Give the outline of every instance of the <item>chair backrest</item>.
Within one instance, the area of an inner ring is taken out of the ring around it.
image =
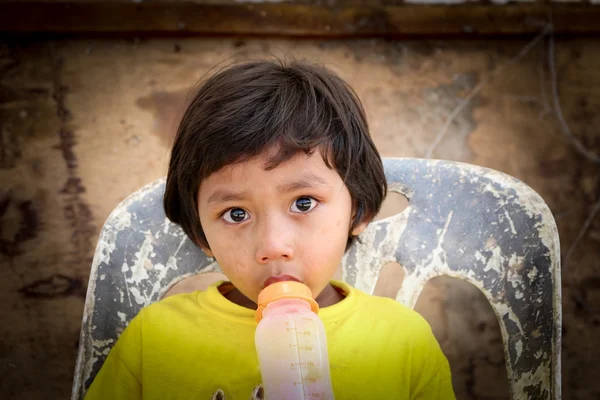
[[[442,275],[464,279],[479,288],[490,302],[498,318],[504,343],[511,399],[560,399],[561,283],[558,234],[552,214],[540,196],[519,180],[494,170],[456,162],[414,159],[387,158],[384,163],[389,190],[402,194],[409,199],[409,206],[401,213],[372,223],[361,235],[361,243],[356,243],[345,255],[342,264],[342,279],[362,291],[372,294],[382,266],[389,262],[399,262],[405,270],[405,279],[395,299],[413,308],[421,291],[429,279]],[[72,399],[82,398],[115,342],[128,323],[143,307],[161,299],[172,285],[189,276],[209,272],[220,272],[218,265],[190,241],[179,227],[165,218],[162,205],[165,181],[160,179],[133,193],[114,210],[103,227],[94,257],[84,312]]]

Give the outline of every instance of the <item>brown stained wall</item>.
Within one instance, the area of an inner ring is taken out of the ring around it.
[[[556,216],[564,255],[576,239],[600,196],[599,167],[573,150],[552,111],[553,100],[546,40],[520,58],[516,58],[528,40],[432,41],[337,40],[333,41],[234,39],[180,39],[116,40],[14,41],[0,41],[0,335],[0,394],[7,399],[57,399],[69,396],[86,285],[97,234],[111,210],[132,191],[166,173],[168,146],[178,113],[191,87],[217,62],[288,53],[324,62],[353,84],[366,107],[375,141],[384,156],[423,157],[439,133],[443,136],[432,157],[469,162],[515,175],[541,194]],[[429,320],[451,364],[458,399],[507,399],[500,333],[490,307],[476,290],[461,282],[439,278],[429,285],[416,308]],[[600,218],[596,215],[590,222],[564,268],[563,399],[600,399],[600,383],[597,378],[600,354],[595,342],[600,335],[600,266],[599,262]],[[562,113],[574,135],[589,149],[600,154],[600,43],[594,39],[558,39],[555,66]],[[445,120],[464,101],[462,109],[444,131]],[[389,288],[378,286],[382,293],[390,293]]]

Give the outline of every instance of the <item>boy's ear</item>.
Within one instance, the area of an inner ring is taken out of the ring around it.
[[[370,221],[363,221],[353,229],[351,233],[353,237],[354,236],[357,236],[364,231],[364,230],[367,226],[369,222]]]
[[[210,249],[203,246],[201,246],[202,251],[209,257],[210,257],[214,258],[214,255]]]
[[[355,209],[353,213],[352,214],[351,220],[353,221],[358,213],[362,214],[361,215],[361,221],[351,232],[351,236],[358,236],[367,226],[371,220],[371,218],[363,214],[363,209],[361,204],[359,207],[358,205],[358,210]]]

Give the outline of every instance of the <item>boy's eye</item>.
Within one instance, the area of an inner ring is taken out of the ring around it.
[[[247,219],[248,215],[246,211],[240,208],[233,208],[228,210],[223,213],[222,218],[226,221],[230,223],[238,223],[243,221]]]
[[[317,205],[317,201],[314,199],[310,197],[304,196],[306,197],[301,197],[295,200],[291,207],[291,212],[296,212],[305,213],[312,210]]]

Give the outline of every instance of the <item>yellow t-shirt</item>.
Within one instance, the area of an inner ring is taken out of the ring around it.
[[[131,322],[114,346],[88,391],[86,400],[156,399],[209,400],[219,388],[223,391],[227,400],[248,399],[252,391],[261,381],[257,355],[254,345],[254,335],[257,324],[254,318],[254,311],[235,304],[224,297],[219,288],[223,282],[217,282],[204,291],[173,296],[144,308]],[[405,399],[442,400],[454,399],[449,365],[427,323],[419,314],[391,299],[368,295],[342,282],[334,281],[331,283],[347,296],[340,303],[320,309],[319,315],[326,328],[332,385],[337,400]]]

